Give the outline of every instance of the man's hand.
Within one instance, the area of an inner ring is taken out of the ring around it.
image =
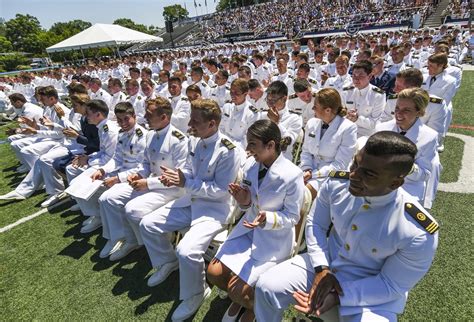
[[[129,183],[134,190],[137,191],[144,191],[148,189],[147,180],[148,179],[137,179],[139,180],[134,180],[130,182]]]
[[[18,122],[27,126],[37,129],[39,129],[39,127],[35,120],[24,116],[22,116],[18,118]]]
[[[120,181],[118,177],[119,176],[115,176],[105,179],[103,184],[108,188],[109,188],[118,183],[120,183]]]
[[[308,304],[311,308],[311,312],[316,312],[317,316],[318,315],[322,314],[317,312],[323,305],[326,300],[326,298],[330,293],[334,293],[337,295],[338,305],[339,301],[338,296],[343,296],[343,292],[341,287],[337,279],[334,274],[333,275],[329,269],[325,269],[316,275],[313,282],[309,295],[309,300]]]
[[[61,118],[65,116],[65,113],[63,109],[57,104],[55,104],[54,107],[54,109],[58,117]]]
[[[304,180],[304,183],[308,183],[306,182],[309,181],[312,177],[312,170],[307,170],[303,172],[304,178],[303,176]]]
[[[20,129],[20,133],[23,134],[27,134],[25,135],[32,134],[37,134],[37,130],[31,127],[27,126],[28,127],[22,128]]]
[[[249,190],[247,186],[242,187],[238,184],[232,183],[230,184],[229,185],[229,193],[232,195],[239,205],[245,207],[250,205],[251,201],[251,195]]]
[[[73,167],[78,168],[86,166],[88,163],[88,159],[90,158],[86,155],[78,155],[73,159],[72,164]]]
[[[322,70],[321,77],[321,85],[325,85],[324,84],[330,76],[327,72],[323,71]]]
[[[273,122],[277,124],[279,123],[280,117],[278,113],[278,111],[275,107],[271,107],[268,111],[267,113],[267,117]]]
[[[54,122],[49,119],[48,117],[44,116],[43,117],[41,120],[42,125],[47,126],[45,127],[53,128],[54,126]]]
[[[79,135],[79,133],[75,130],[71,128],[64,128],[62,132],[66,137],[70,138],[74,138],[74,139],[78,137]]]
[[[320,316],[331,309],[335,306],[339,304],[339,300],[338,296],[334,293],[330,293],[326,298],[321,307],[316,311],[311,311],[311,307],[309,304],[309,294],[302,291],[297,291],[293,293],[293,297],[297,303],[294,307],[297,310],[303,313],[311,315]]]
[[[353,122],[356,122],[358,118],[358,115],[357,110],[351,109],[353,110],[349,110],[346,116],[346,118]]]
[[[140,174],[136,173],[132,173],[134,174],[129,174],[127,177],[127,181],[131,186],[132,182],[133,182],[137,180],[143,179],[143,178]]]
[[[253,222],[249,222],[245,220],[243,222],[243,226],[250,229],[254,229],[258,227],[264,227],[264,226],[266,222],[266,212],[264,211],[260,211],[258,215],[256,217]]]
[[[98,180],[102,180],[104,178],[105,174],[104,170],[100,169],[99,169],[93,173],[90,178],[92,179],[92,181]]]
[[[169,187],[171,186],[184,187],[185,183],[185,178],[183,172],[179,169],[174,170],[163,166],[160,166],[161,170],[162,170],[162,174],[159,178],[163,185]]]
[[[20,129],[18,128],[8,128],[7,130],[6,128],[5,134],[8,136],[16,134],[21,133]]]

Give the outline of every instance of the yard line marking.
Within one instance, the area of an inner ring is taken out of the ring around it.
[[[24,217],[13,223],[4,227],[0,228],[0,233],[3,233],[10,230],[15,227],[21,224],[31,220],[49,211],[49,210],[61,205],[71,200],[69,199],[65,199],[55,204],[48,208],[45,208],[33,214],[26,217]]]

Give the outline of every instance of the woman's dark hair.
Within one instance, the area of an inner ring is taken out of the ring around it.
[[[286,151],[289,144],[291,144],[291,137],[286,137],[282,138],[280,130],[278,126],[273,122],[269,120],[258,120],[250,126],[247,132],[247,137],[253,137],[261,141],[265,144],[267,144],[271,141],[275,141],[275,149],[278,154],[282,151]]]

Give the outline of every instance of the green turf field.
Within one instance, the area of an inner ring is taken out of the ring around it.
[[[165,283],[152,289],[147,287],[145,278],[152,268],[144,248],[117,262],[99,259],[98,255],[105,242],[100,236],[100,230],[88,235],[79,234],[82,218],[78,212],[69,212],[67,204],[0,234],[0,319],[4,321],[23,320],[37,320],[50,321],[65,320],[80,321],[89,320],[100,321],[141,319],[160,321],[170,320],[172,311],[178,304],[179,282],[177,273],[173,273]],[[439,247],[433,266],[428,274],[410,294],[405,313],[399,318],[403,321],[463,321],[474,320],[473,281],[474,264],[472,252],[473,244],[472,236],[474,205],[473,194],[439,192],[434,207],[431,212],[440,224]],[[465,72],[461,89],[455,98],[453,124],[474,126],[474,71]],[[40,210],[39,205],[46,197],[42,190],[33,197],[21,202],[0,202],[0,228]],[[444,170],[441,182],[457,182],[464,148],[464,141],[449,136],[446,141],[446,150],[441,156]],[[16,186],[23,176],[15,173],[16,160],[7,144],[0,144],[0,194],[4,194]],[[229,300],[221,300],[214,291],[211,299],[207,300],[194,317],[194,321],[219,321],[229,304]],[[290,309],[285,316],[285,321],[297,320],[303,318]],[[474,131],[455,129],[451,132],[474,136]],[[4,138],[5,126],[0,128],[0,140]]]

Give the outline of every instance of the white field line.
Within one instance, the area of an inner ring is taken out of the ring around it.
[[[24,217],[13,223],[4,227],[0,228],[0,233],[3,233],[10,230],[15,227],[21,224],[31,220],[43,214],[48,212],[49,210],[61,205],[69,201],[70,199],[68,198],[57,203],[48,208],[45,208],[33,214],[26,217]]]

